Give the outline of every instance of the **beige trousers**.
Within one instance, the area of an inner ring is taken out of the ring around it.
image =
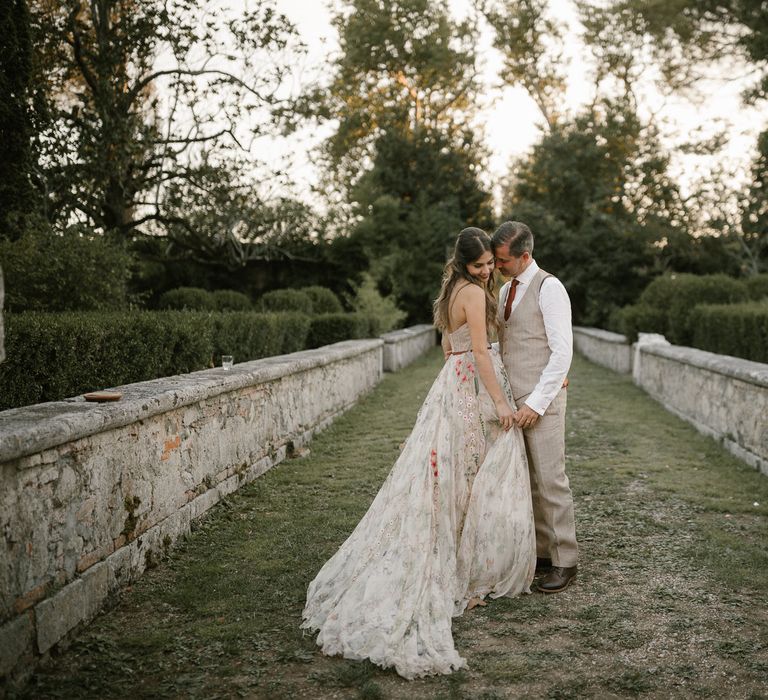
[[[530,476],[536,535],[537,557],[551,557],[554,566],[576,566],[578,557],[573,499],[565,469],[565,435],[566,389],[562,389],[533,427],[523,431]],[[518,406],[523,405],[526,396],[517,401]]]

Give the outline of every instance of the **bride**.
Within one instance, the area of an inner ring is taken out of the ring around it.
[[[446,265],[440,294],[434,305],[435,325],[442,330],[446,362],[425,399],[404,448],[366,514],[346,540],[309,585],[302,627],[319,631],[317,642],[325,654],[361,660],[366,658],[409,679],[430,674],[447,674],[467,665],[453,645],[451,618],[485,601],[485,597],[515,596],[528,591],[535,569],[535,538],[528,472],[521,430],[514,425],[511,391],[497,351],[489,349],[487,331],[495,326],[496,302],[492,295],[494,261],[489,237],[479,228],[466,228],[459,234],[452,259]]]

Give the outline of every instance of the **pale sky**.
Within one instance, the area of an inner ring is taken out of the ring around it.
[[[754,148],[756,135],[765,125],[765,118],[756,110],[747,110],[740,103],[741,82],[719,79],[702,86],[705,97],[695,104],[681,98],[664,100],[652,85],[640,86],[641,110],[652,113],[662,125],[666,145],[671,148],[687,139],[702,140],[727,126],[730,142],[725,151],[714,159],[679,155],[673,159],[673,174],[685,190],[706,173],[714,161],[724,162],[744,180]],[[498,69],[501,65],[501,55],[492,46],[493,35],[490,27],[484,26],[477,46],[484,86],[480,99],[480,125],[490,152],[486,182],[495,189],[508,172],[511,159],[525,153],[540,136],[543,119],[524,89],[513,87],[499,87]],[[304,70],[295,73],[292,89],[298,93],[303,81],[338,48],[336,32],[331,26],[327,0],[277,0],[277,5],[295,24],[309,51]],[[286,164],[285,157],[290,154],[288,169],[299,196],[308,195],[312,185],[317,183],[317,173],[310,163],[310,149],[330,133],[331,125],[323,129],[305,129],[288,139],[271,139],[260,144],[260,156],[275,164]],[[578,25],[575,7],[571,0],[550,0],[554,16],[567,23],[573,35],[568,44],[571,62],[569,72],[568,105],[574,109],[591,99],[592,93],[585,51],[577,37]],[[470,11],[472,0],[449,0],[449,6],[456,17],[461,17]]]

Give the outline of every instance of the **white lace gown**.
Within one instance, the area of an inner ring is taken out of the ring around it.
[[[467,665],[454,646],[451,630],[452,617],[462,615],[470,598],[512,596],[529,591],[535,568],[535,537],[528,472],[521,430],[502,431],[491,399],[477,374],[472,351],[451,355],[429,391],[404,448],[366,514],[346,541],[310,583],[301,627],[319,631],[317,641],[324,653],[358,660],[367,658],[383,667],[394,667],[401,676],[409,679],[431,674],[447,674]],[[471,348],[467,324],[450,335],[454,352]],[[497,351],[490,351],[497,378],[512,405],[511,391]]]

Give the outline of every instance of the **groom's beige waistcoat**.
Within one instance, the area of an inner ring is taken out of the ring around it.
[[[552,275],[540,269],[531,281],[521,300],[511,313],[508,320],[504,320],[504,299],[500,299],[499,310],[500,332],[500,346],[503,364],[507,371],[515,402],[519,405],[534,389],[551,356],[542,313],[539,304],[540,289],[544,280]]]

